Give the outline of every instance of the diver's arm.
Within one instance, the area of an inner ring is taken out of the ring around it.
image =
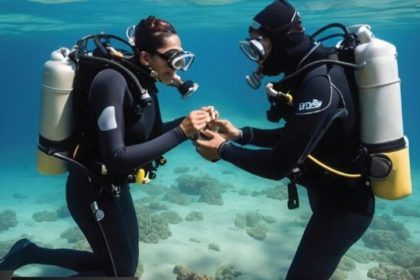
[[[158,137],[144,143],[127,146],[125,144],[125,125],[123,107],[124,109],[124,98],[127,91],[127,87],[126,82],[123,76],[117,72],[112,70],[103,70],[95,79],[92,84],[90,96],[90,101],[93,112],[93,116],[96,120],[98,131],[98,141],[103,162],[112,173],[117,174],[125,174],[130,170],[145,164],[155,159],[187,139],[187,137],[179,126],[172,128]]]
[[[166,132],[175,128],[180,125],[183,120],[186,117],[184,116],[171,121],[163,123],[163,132]]]
[[[312,80],[306,84],[298,95],[303,99],[296,98],[296,109],[294,114],[288,121],[285,126],[277,136],[276,143],[272,149],[259,149],[255,150],[242,148],[228,142],[222,145],[219,150],[219,157],[253,174],[267,178],[278,180],[290,174],[291,170],[299,164],[297,163],[307,155],[307,149],[317,136],[320,129],[337,105],[332,106],[332,96],[329,83],[325,83],[325,78],[319,77]],[[309,102],[316,99],[321,105],[316,108],[316,104],[312,107],[308,106],[309,110],[298,104]]]
[[[270,179],[277,180],[281,179],[288,175],[294,167],[296,167],[298,161],[306,147],[310,141],[310,133],[306,133],[302,134],[295,130],[289,129],[286,128],[279,139],[277,137],[277,142],[274,148],[270,149],[247,149],[228,142],[225,143],[221,146],[219,154],[220,158],[233,164],[238,167],[255,175]]]
[[[250,127],[244,127],[241,129],[242,133],[241,137],[235,140],[234,141],[242,145],[252,145],[260,147],[272,148],[276,144],[277,140],[280,136],[284,128],[272,129],[262,129]]]

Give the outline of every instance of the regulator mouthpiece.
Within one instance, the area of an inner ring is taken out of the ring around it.
[[[187,98],[193,94],[194,92],[198,90],[199,86],[198,84],[190,80],[189,80],[187,81],[186,81],[177,86],[177,88],[182,97],[183,98]]]
[[[246,79],[246,81],[251,88],[256,89],[260,87],[261,85],[261,81],[264,76],[264,74],[256,72],[254,72],[244,78]]]

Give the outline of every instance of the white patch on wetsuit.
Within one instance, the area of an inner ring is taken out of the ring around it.
[[[98,118],[97,122],[98,126],[101,131],[108,131],[117,128],[117,125],[115,113],[115,108],[114,106],[110,106],[108,107],[107,107],[103,110]]]

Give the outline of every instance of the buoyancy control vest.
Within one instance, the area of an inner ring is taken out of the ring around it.
[[[292,102],[292,96],[280,90],[280,85],[289,81],[313,68],[323,64],[337,64],[345,67],[349,82],[355,84],[353,95],[359,105],[360,121],[360,134],[361,156],[363,163],[360,173],[352,174],[340,171],[323,163],[321,159],[316,158],[310,155],[311,148],[307,154],[307,158],[331,173],[348,178],[366,178],[376,196],[385,199],[394,200],[403,198],[411,194],[412,189],[408,141],[403,129],[401,93],[396,48],[393,44],[375,37],[371,31],[370,26],[365,24],[347,27],[336,23],[325,26],[311,36],[312,40],[324,31],[332,27],[340,27],[345,34],[332,34],[318,40],[319,42],[338,36],[343,36],[343,40],[339,41],[336,46],[338,60],[330,60],[330,59],[315,61],[302,67],[295,72],[287,76],[277,84],[272,84],[267,88],[270,102],[279,107],[290,106]],[[272,120],[278,120],[280,116],[275,107],[271,112],[275,116]],[[316,142],[324,135],[318,135]],[[309,144],[313,149],[316,143]],[[343,114],[337,114],[338,118]]]

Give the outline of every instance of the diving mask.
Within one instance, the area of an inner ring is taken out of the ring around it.
[[[128,27],[127,26],[126,32],[126,36],[128,41],[130,45],[134,47],[135,45],[135,39],[134,41],[135,35],[135,31],[136,25],[132,25]]]
[[[189,67],[190,67],[194,60],[195,56],[194,54],[188,51],[173,49],[171,49],[163,53],[156,51],[153,52],[155,53],[163,59],[167,61],[168,65],[175,70],[178,70],[187,71]]]
[[[240,48],[249,59],[253,61],[257,62],[261,61],[264,57],[265,55],[265,51],[263,46],[261,42],[262,38],[263,37],[258,37],[256,38],[239,41]]]

